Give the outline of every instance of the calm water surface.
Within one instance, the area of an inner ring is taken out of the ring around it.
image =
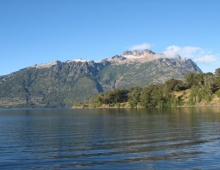
[[[220,108],[186,108],[125,110],[127,109],[76,109],[72,110],[52,109],[0,109],[0,169],[220,169]]]

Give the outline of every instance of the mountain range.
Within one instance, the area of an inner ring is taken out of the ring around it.
[[[146,49],[146,50],[125,51],[122,55],[118,55],[103,60],[99,62],[95,62],[91,60],[84,60],[80,59],[70,60],[63,62],[59,61],[43,64],[37,64],[20,70],[4,76],[0,76],[0,107],[4,108],[7,107],[28,107],[32,108],[39,107],[70,107],[74,104],[81,102],[88,102],[93,97],[99,93],[105,91],[109,91],[116,88],[128,88],[136,86],[143,87],[150,84],[160,84],[171,78],[179,79],[183,79],[185,73],[189,72],[202,73],[201,69],[190,59],[184,59],[177,55],[176,57],[169,57],[162,53],[158,54]]]

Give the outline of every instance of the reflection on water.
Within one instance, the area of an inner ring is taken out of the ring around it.
[[[76,109],[72,110],[52,109],[39,109],[32,110],[18,109],[0,110],[0,167],[7,169],[34,169],[32,168],[54,169],[67,168],[86,169],[144,169],[148,168],[157,169],[181,169],[185,168],[212,169],[219,169],[220,165],[219,161],[220,157],[220,108],[216,107],[202,107],[200,108],[180,108],[158,109]]]

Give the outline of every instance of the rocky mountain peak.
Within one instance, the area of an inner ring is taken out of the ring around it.
[[[78,59],[68,60],[67,59],[66,63],[75,62],[89,62],[93,60],[85,60],[81,58],[76,58]]]
[[[154,60],[159,58],[160,56],[153,52],[153,51],[147,49],[143,50],[139,50],[127,51],[123,52],[123,54],[121,55],[117,55],[107,60],[113,64],[117,64],[118,66],[118,64],[133,63],[142,63]]]
[[[107,91],[117,88],[128,88],[137,86],[144,87],[150,84],[160,84],[171,78],[182,79],[185,73],[189,72],[202,73],[199,67],[191,59],[183,59],[179,56],[171,57],[167,56],[163,53],[157,54],[149,50],[136,50],[132,51],[126,51],[121,55],[115,55],[114,57],[105,59],[100,62],[95,62],[91,60],[76,59],[63,62],[59,61],[55,61],[44,64],[38,64],[18,71],[5,76],[0,76],[0,107],[71,107],[74,103],[83,102],[85,98],[92,97],[100,92]]]
[[[137,56],[141,56],[151,54],[156,54],[152,51],[147,49],[143,50],[140,50],[126,51],[123,53],[123,56],[131,56],[129,55]]]

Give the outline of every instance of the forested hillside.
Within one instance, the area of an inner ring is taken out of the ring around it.
[[[97,95],[101,92],[109,91],[120,88],[128,89],[135,86],[144,87],[151,84],[162,84],[166,81],[171,78],[182,80],[184,76],[187,72],[202,73],[199,67],[190,59],[182,59],[179,55],[174,58],[160,54],[156,54],[149,50],[140,51],[134,50],[136,51],[127,51],[122,55],[117,55],[111,58],[105,59],[99,62],[89,61],[80,59],[70,60],[63,62],[59,61],[43,64],[37,64],[20,70],[11,74],[0,77],[0,107],[4,108],[11,107],[17,107],[22,108],[27,107],[34,108],[51,107],[55,108],[66,107],[70,107],[77,103],[83,103],[87,100]]]

